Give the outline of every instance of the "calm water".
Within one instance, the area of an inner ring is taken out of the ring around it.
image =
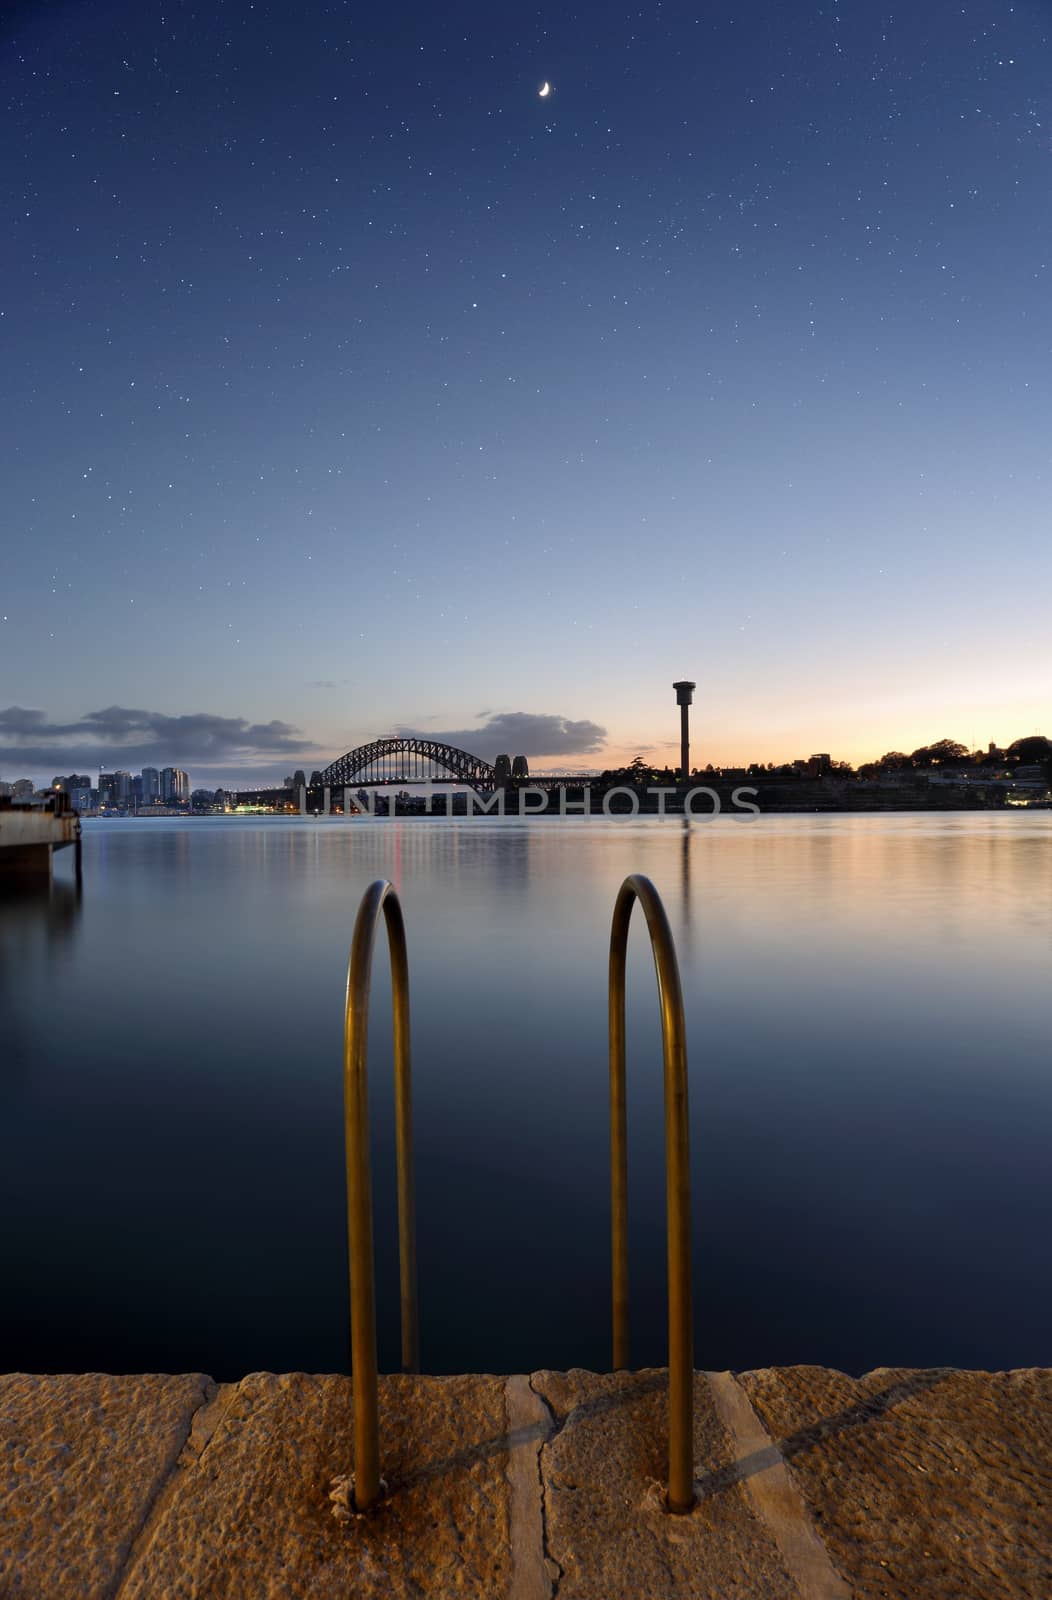
[[[347,1369],[341,1114],[342,993],[350,932],[360,891],[377,875],[393,878],[407,912],[412,982],[423,1363],[427,1370],[515,1370],[609,1363],[605,947],[615,890],[627,871],[648,872],[665,898],[683,966],[691,1056],[698,1364],[715,1368],[812,1360],[856,1371],[878,1364],[1024,1365],[1052,1360],[1052,1279],[1047,1258],[1052,1187],[1052,815],[786,818],[722,824],[620,823],[133,821],[86,823],[83,902],[75,904],[63,856],[50,901],[0,900],[0,1181],[5,1229],[0,1368],[146,1370]],[[664,1272],[660,1048],[652,969],[641,926],[633,936],[629,1007],[634,1359],[662,1360]],[[386,956],[376,971],[372,1063],[382,1364],[398,1365]]]

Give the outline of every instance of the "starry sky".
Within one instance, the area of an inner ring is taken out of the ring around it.
[[[0,776],[177,761],[197,781],[277,778],[398,728],[451,735],[481,755],[523,751],[539,767],[604,766],[640,753],[674,762],[679,734],[671,680],[696,678],[694,761],[784,760],[820,750],[856,760],[948,736],[972,745],[1050,730],[1052,195],[1052,5],[938,0],[894,8],[864,0],[723,0],[692,4],[365,4],[51,0],[5,7],[0,45],[2,550],[0,565]]]

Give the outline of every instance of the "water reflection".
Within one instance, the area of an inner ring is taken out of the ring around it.
[[[54,955],[74,937],[83,898],[73,883],[54,878],[48,883],[6,883],[0,891],[0,982],[19,960],[31,961],[34,944],[40,940]]]
[[[684,818],[680,825],[681,829],[680,877],[683,941],[684,953],[689,957],[693,955],[694,947],[691,902],[691,844],[694,827],[689,819]]]
[[[72,945],[78,929],[81,910],[81,896],[74,884],[56,877],[49,882],[6,883],[0,891],[0,1013],[3,1043],[0,1094],[5,1096],[21,1083],[31,1064],[33,1033],[33,1008],[40,1003],[39,978],[42,972],[53,974],[57,985],[72,956]]]
[[[606,957],[614,895],[627,872],[648,873],[665,899],[678,943],[690,1041],[699,1363],[717,1368],[802,1360],[841,1365],[1016,1365],[1046,1359],[1052,1299],[1034,1218],[1051,1205],[1048,972],[1052,943],[1052,818],[789,818],[727,823],[246,822],[226,819],[86,825],[82,908],[64,883],[20,917],[0,902],[5,1114],[0,1121],[0,1205],[19,1220],[2,1264],[10,1309],[0,1329],[0,1366],[145,1370],[343,1369],[347,1363],[340,1064],[343,984],[353,916],[363,888],[378,875],[396,882],[406,911],[412,980],[422,1356],[431,1371],[605,1364],[609,1355]],[[641,1363],[663,1359],[664,1301],[660,1030],[650,949],[639,918],[629,941],[628,1040],[633,1341]],[[378,952],[371,1030],[381,1360],[398,1364],[397,1283],[386,952]],[[63,1307],[71,1294],[82,1311],[73,1329]]]

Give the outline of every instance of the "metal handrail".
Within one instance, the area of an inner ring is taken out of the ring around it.
[[[416,1372],[419,1366],[410,1065],[410,1026],[408,964],[404,922],[398,897],[389,880],[375,881],[363,895],[354,927],[347,978],[344,1049],[345,1148],[350,1279],[352,1363],[354,1414],[354,1509],[365,1512],[380,1493],[373,1216],[370,1161],[367,1068],[368,1007],[373,950],[381,912],[385,920],[391,968],[394,1055],[402,1364],[404,1372]]]
[[[638,873],[624,879],[617,897],[611,926],[608,993],[611,1132],[613,1365],[616,1370],[629,1366],[627,1205],[628,1201],[625,1036],[626,957],[630,918],[637,899],[644,911],[654,959],[660,999],[664,1066],[669,1348],[668,1434],[669,1438],[668,1509],[684,1513],[693,1507],[693,1319],[687,1053],[682,992],[674,943],[663,904],[652,881]]]

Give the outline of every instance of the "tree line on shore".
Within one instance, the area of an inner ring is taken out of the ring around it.
[[[855,765],[823,754],[780,764],[753,762],[741,767],[718,767],[711,764],[693,771],[692,777],[703,782],[706,777],[735,776],[760,777],[823,777],[829,775],[867,780],[893,774],[957,771],[974,774],[978,769],[991,777],[1014,774],[1018,769],[1035,767],[1052,786],[1052,738],[1034,734],[1017,739],[1003,749],[993,743],[985,750],[970,751],[966,746],[947,737],[919,747],[911,752],[889,751],[877,760]],[[639,755],[624,767],[608,769],[599,774],[600,783],[638,786],[673,784],[679,774],[673,767],[656,767]]]

